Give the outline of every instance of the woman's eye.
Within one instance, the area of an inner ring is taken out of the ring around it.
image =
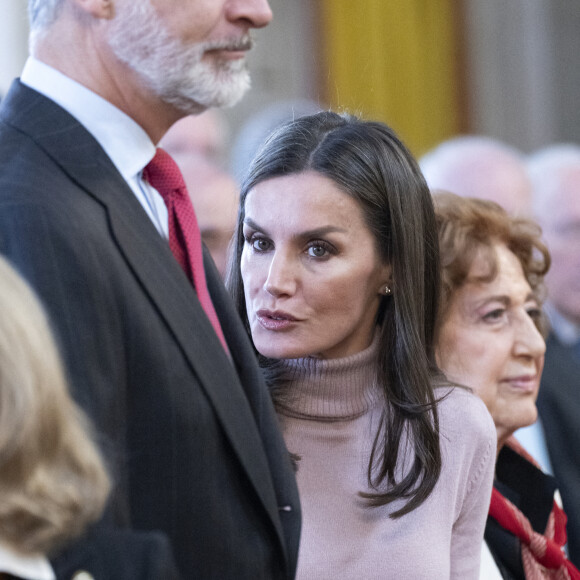
[[[325,258],[333,253],[333,248],[329,244],[321,242],[314,242],[309,245],[307,251],[308,255],[313,258]]]
[[[535,322],[539,321],[540,320],[542,316],[542,312],[541,308],[537,307],[532,307],[527,309],[528,316]]]
[[[483,317],[484,320],[490,322],[495,322],[501,319],[505,313],[505,309],[495,309],[485,314]]]
[[[254,238],[249,241],[253,249],[258,252],[267,252],[270,248],[270,243],[267,239],[259,237],[258,238]]]
[[[315,245],[308,248],[308,252],[310,256],[317,258],[323,257],[326,253],[327,252],[326,248],[320,245]]]

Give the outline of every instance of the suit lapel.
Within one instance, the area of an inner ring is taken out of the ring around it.
[[[16,81],[3,104],[6,113],[4,120],[26,133],[89,195],[105,206],[110,219],[112,234],[133,273],[167,324],[212,404],[230,441],[276,529],[283,549],[285,544],[277,511],[276,499],[262,442],[257,429],[247,429],[256,423],[233,365],[225,353],[189,282],[172,255],[168,245],[160,236],[131,190],[97,142],[72,116],[50,100]],[[202,356],[206,352],[212,352],[211,356]]]
[[[222,425],[273,521],[282,539],[282,531],[277,513],[277,504],[270,477],[269,470],[257,429],[248,430],[248,425],[254,424],[255,420],[242,389],[234,366],[226,354],[185,275],[171,253],[168,245],[159,235],[139,205],[133,214],[142,214],[147,223],[138,225],[141,215],[132,215],[128,208],[110,208],[112,229],[122,251],[134,272],[170,327],[222,422]],[[199,355],[205,352],[211,352],[212,356]],[[131,191],[131,202],[134,197]]]

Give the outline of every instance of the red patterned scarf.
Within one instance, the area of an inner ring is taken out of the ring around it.
[[[563,549],[567,539],[566,530],[566,524],[567,518],[564,512],[555,501],[544,534],[536,533],[523,513],[494,487],[492,493],[489,515],[497,521],[501,527],[514,534],[521,542],[522,559],[526,580],[580,580],[580,573],[574,565],[567,559]],[[510,438],[506,444],[515,451],[533,464],[537,466],[535,461],[514,438]]]

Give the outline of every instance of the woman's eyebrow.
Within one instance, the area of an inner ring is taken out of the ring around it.
[[[259,231],[263,233],[267,233],[263,228],[258,225],[255,221],[250,218],[246,217],[244,220],[244,224],[254,230]]]
[[[347,233],[347,229],[332,225],[328,225],[298,233],[297,236],[305,238],[322,237],[331,233]]]
[[[296,233],[293,237],[301,239],[306,238],[311,238],[322,237],[331,233],[347,233],[348,229],[332,225],[327,225]],[[270,233],[250,218],[244,218],[244,224],[253,230],[258,231],[267,235]]]

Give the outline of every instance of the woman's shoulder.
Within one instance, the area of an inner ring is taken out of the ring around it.
[[[438,401],[438,411],[440,432],[444,439],[460,439],[470,445],[475,445],[481,449],[480,445],[486,447],[491,446],[495,449],[497,442],[497,435],[492,418],[483,401],[469,389],[459,386],[443,386],[435,389],[435,396]]]
[[[436,388],[435,393],[439,401],[438,408],[441,449],[446,476],[464,481],[466,493],[484,484],[491,489],[497,446],[497,434],[493,420],[482,400],[468,389],[459,386]]]
[[[469,388],[460,386],[450,386],[446,385],[434,389],[435,397],[438,402],[438,409],[441,420],[449,419],[463,423],[475,421],[476,424],[488,429],[494,430],[493,420],[484,402]]]

